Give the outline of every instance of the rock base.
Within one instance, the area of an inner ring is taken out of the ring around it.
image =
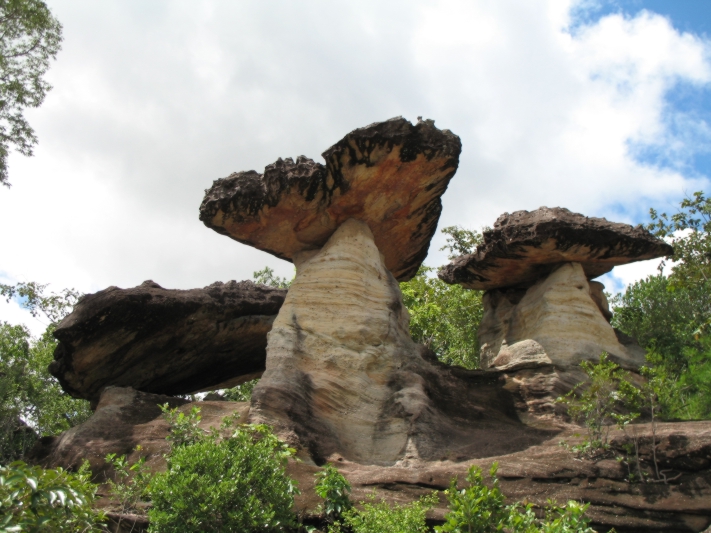
[[[595,460],[578,459],[559,442],[576,444],[580,439],[573,436],[576,430],[546,434],[523,426],[499,425],[498,432],[488,428],[469,449],[461,448],[458,455],[434,460],[405,461],[390,467],[357,463],[335,455],[330,458],[353,486],[352,500],[361,502],[373,491],[390,503],[408,503],[434,491],[447,489],[453,476],[463,481],[469,467],[474,464],[487,471],[496,460],[502,490],[509,502],[526,501],[543,507],[549,498],[562,505],[569,500],[590,502],[589,514],[597,531],[608,531],[614,526],[619,533],[662,533],[701,532],[711,524],[711,422],[658,423],[656,431],[658,469],[668,482],[631,483],[628,467],[614,457],[623,456],[634,435],[638,439],[642,469],[654,477],[652,457],[652,429],[648,423],[629,427],[626,434],[614,430],[610,433],[612,454]],[[96,479],[106,475],[102,465],[106,453],[128,453],[139,443],[149,454],[148,464],[158,471],[166,466],[161,455],[169,450],[165,437],[169,430],[156,405],[166,402],[166,397],[141,393],[128,389],[112,388],[105,392],[95,414],[86,422],[55,439],[47,439],[34,450],[34,460],[48,467],[77,468],[83,459],[90,460]],[[288,473],[297,480],[301,494],[297,497],[295,510],[313,522],[318,522],[320,499],[314,494],[315,474],[321,469],[310,461],[290,461]],[[186,411],[197,405],[203,414],[202,426],[218,426],[222,417],[238,411],[246,419],[248,404],[235,402],[179,402]],[[432,523],[441,523],[446,512],[446,499],[440,493],[440,501],[428,516]],[[432,389],[445,386],[454,380],[467,378],[442,372],[442,381],[433,383]],[[472,392],[485,388],[487,375],[471,377]],[[461,408],[442,392],[441,400],[455,410]],[[516,452],[507,442],[517,439],[520,447]],[[110,508],[111,502],[105,498],[99,504]]]

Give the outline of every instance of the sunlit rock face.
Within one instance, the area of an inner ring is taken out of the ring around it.
[[[409,419],[427,404],[420,376],[401,369],[419,358],[416,346],[409,336],[407,310],[403,305],[398,283],[386,268],[366,223],[350,219],[339,228],[320,251],[296,258],[297,274],[268,337],[266,370],[253,395],[252,419],[273,423],[283,432],[289,430],[302,446],[318,447],[322,454],[332,449],[351,459],[377,463],[393,461],[402,456],[407,444]],[[302,442],[310,436],[317,438],[320,442]]]
[[[608,321],[609,311],[600,283],[588,281],[580,263],[565,263],[527,290],[489,290],[484,297],[484,314],[479,331],[482,365],[486,368],[495,368],[499,370],[513,370],[532,367],[538,364],[552,364],[563,369],[575,367],[583,360],[597,361],[603,351],[608,352],[613,360],[625,368],[638,369],[644,362],[643,351],[622,344]]]

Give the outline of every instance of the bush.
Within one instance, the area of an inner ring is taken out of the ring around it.
[[[337,522],[329,528],[329,533],[340,533],[347,531],[354,533],[427,533],[429,530],[426,524],[426,513],[437,502],[437,497],[433,494],[422,498],[418,501],[408,505],[402,505],[396,504],[392,506],[383,501],[376,502],[376,493],[372,493],[368,502],[360,502],[363,510],[351,509],[343,513],[343,522]]]
[[[545,511],[545,520],[538,519],[530,503],[523,507],[517,503],[506,507],[496,474],[498,463],[494,463],[490,469],[491,487],[486,485],[480,468],[473,465],[469,470],[467,477],[468,486],[461,490],[457,489],[457,479],[452,479],[451,486],[446,492],[449,502],[449,511],[445,517],[445,525],[434,528],[437,533],[492,533],[502,531],[509,533],[596,533],[589,526],[589,520],[584,515],[588,506],[572,501],[567,502],[566,506],[560,507],[549,501]]]
[[[607,358],[607,354],[603,352],[598,363],[583,361],[580,365],[588,377],[588,381],[579,383],[567,394],[557,400],[567,406],[568,414],[578,423],[586,427],[588,433],[584,444],[575,450],[584,453],[594,453],[607,448],[609,432],[613,424],[627,424],[639,414],[622,415],[618,414],[628,410],[638,401],[639,391],[631,382],[629,373]]]
[[[352,506],[349,496],[351,489],[351,485],[343,475],[333,466],[328,464],[322,471],[316,474],[317,480],[315,487],[316,494],[324,500],[323,511],[327,519],[332,521],[338,519],[345,511],[349,510]]]
[[[297,492],[295,484],[285,473],[286,460],[294,453],[264,425],[241,425],[227,438],[221,438],[217,432],[213,432],[190,445],[174,446],[168,461],[168,471],[155,475],[150,487],[153,505],[149,511],[150,531],[154,533],[241,532],[258,532],[285,531],[295,525],[292,509],[294,496]]]
[[[93,511],[91,507],[95,497],[97,487],[90,482],[90,474],[86,463],[76,475],[60,468],[47,470],[18,461],[6,467],[0,467],[0,532],[32,532],[39,531],[51,533],[88,533],[104,531],[100,526],[105,519],[104,514]]]

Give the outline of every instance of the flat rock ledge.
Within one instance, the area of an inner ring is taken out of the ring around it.
[[[497,219],[493,228],[483,233],[484,243],[477,248],[475,253],[459,257],[440,269],[438,275],[444,281],[451,284],[460,284],[468,289],[487,290],[509,287],[529,287],[563,263],[576,262],[581,264],[587,278],[592,279],[611,271],[613,267],[633,262],[671,255],[673,250],[667,243],[655,237],[642,227],[611,222],[603,218],[588,217],[559,207],[552,208],[542,207],[533,211],[519,211],[504,214]]]
[[[259,285],[249,281],[222,283],[218,282],[201,289],[181,290],[165,289],[153,281],[147,281],[137,287],[126,289],[114,287],[83,297],[72,312],[59,325],[54,334],[59,342],[49,369],[68,393],[75,397],[97,402],[102,390],[108,386],[127,386],[146,392],[171,395],[187,394],[199,391],[230,387],[260,376],[265,367],[267,336],[275,317],[285,298],[286,290]]]
[[[491,442],[471,448],[476,455],[429,461],[404,460],[393,466],[367,465],[350,462],[336,454],[327,458],[348,478],[353,487],[352,500],[361,502],[374,490],[389,503],[409,503],[433,491],[447,489],[453,476],[463,481],[470,464],[478,465],[486,472],[496,460],[502,490],[510,502],[524,500],[542,507],[549,498],[563,505],[568,500],[590,502],[589,514],[597,531],[604,532],[613,527],[620,533],[666,532],[673,533],[701,532],[711,525],[711,421],[656,424],[656,435],[658,468],[668,482],[631,483],[626,463],[616,461],[636,433],[639,444],[642,469],[652,473],[652,427],[648,424],[635,425],[625,433],[615,430],[610,435],[613,454],[594,460],[578,459],[560,443],[576,444],[581,438],[573,436],[580,428],[558,432],[517,451],[504,453],[494,440],[506,439],[506,435],[490,436]],[[148,456],[148,465],[155,470],[165,468],[163,454],[169,449],[165,439],[168,429],[156,404],[171,402],[186,412],[194,406],[201,407],[203,427],[218,425],[222,417],[238,412],[245,421],[248,417],[249,404],[236,402],[188,402],[112,386],[106,390],[94,415],[86,422],[57,437],[43,439],[33,451],[33,461],[48,467],[76,468],[85,457],[90,460],[97,481],[102,481],[109,475],[102,458],[108,453],[130,453],[138,443],[143,446],[142,456]],[[318,506],[321,501],[313,492],[314,475],[321,468],[306,458],[289,464],[289,474],[297,480],[301,494],[296,501],[296,510],[315,523],[319,522]],[[446,500],[441,493],[439,503],[429,514],[430,523],[441,523],[446,512]],[[105,497],[99,504],[110,507],[112,503]]]

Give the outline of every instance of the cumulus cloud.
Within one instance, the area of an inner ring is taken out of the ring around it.
[[[698,36],[676,31],[665,18],[646,11],[633,16],[611,15],[583,25],[570,16],[580,4],[565,0],[474,2],[457,1],[343,2],[169,2],[56,0],[50,5],[66,29],[64,48],[49,74],[54,87],[43,107],[30,114],[40,140],[34,159],[11,156],[12,191],[0,191],[0,222],[3,228],[0,273],[9,280],[30,279],[93,292],[109,285],[132,286],[150,278],[167,287],[201,287],[216,280],[245,279],[267,264],[281,275],[291,275],[291,265],[209,231],[197,220],[197,208],[212,180],[238,170],[262,169],[278,157],[305,155],[314,158],[351,129],[395,116],[432,118],[463,138],[461,167],[445,196],[441,226],[459,224],[473,228],[490,225],[501,212],[558,205],[591,215],[631,222],[642,221],[649,206],[667,208],[686,192],[708,186],[708,181],[682,165],[659,165],[638,155],[643,149],[668,150],[666,160],[689,158],[709,124],[669,104],[679,86],[708,87],[711,82],[710,43]],[[427,263],[437,267],[446,261],[440,236],[433,243]],[[686,138],[674,133],[673,122],[685,120],[701,134]]]

